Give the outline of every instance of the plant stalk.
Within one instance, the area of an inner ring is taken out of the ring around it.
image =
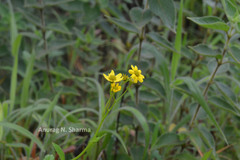
[[[44,7],[42,7],[41,9],[40,7],[41,23],[41,30],[43,38],[44,44],[44,48],[45,52],[48,52],[48,49],[46,37],[46,26],[44,16]],[[50,69],[49,58],[48,53],[46,53],[45,57],[47,68],[47,73],[50,86],[51,92],[53,92],[52,78],[50,73]],[[43,6],[44,6],[43,1],[44,0],[39,0],[40,4]]]
[[[231,38],[231,35],[229,34],[227,34],[227,40],[225,44],[224,48],[222,52],[222,57],[218,63],[216,67],[211,75],[210,79],[207,84],[204,90],[203,95],[206,99],[206,96],[208,92],[209,88],[213,82],[213,81],[218,70],[221,65],[222,65],[224,57],[227,51],[229,42]],[[193,128],[194,122],[197,116],[201,106],[200,105],[199,103],[197,107],[197,108],[193,117],[190,123],[190,131]],[[232,31],[230,28],[230,32]]]

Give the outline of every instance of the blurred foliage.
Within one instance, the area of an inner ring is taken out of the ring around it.
[[[79,155],[95,132],[97,127],[101,120],[102,112],[109,96],[109,85],[101,74],[113,71],[127,74],[131,64],[139,67],[145,77],[144,82],[136,85],[129,90],[114,107],[105,121],[101,130],[102,137],[85,155],[84,159],[142,159],[175,160],[240,159],[240,91],[240,50],[239,46],[240,20],[239,14],[240,0],[145,0],[141,1],[135,0],[15,0],[2,0],[0,6],[0,156],[1,160],[29,158],[51,160],[58,158],[63,159],[71,159]],[[81,128],[89,128],[92,132],[39,132],[39,127],[52,128],[70,127]]]

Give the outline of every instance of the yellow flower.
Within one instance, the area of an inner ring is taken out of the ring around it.
[[[120,73],[116,75],[115,74],[113,70],[111,70],[111,71],[108,75],[108,76],[105,74],[102,75],[105,77],[106,81],[107,80],[114,83],[116,82],[120,82],[123,78],[122,79],[122,74]]]
[[[130,72],[133,83],[137,83],[138,81],[142,83],[144,78],[146,78],[141,74],[141,70],[138,70],[138,67],[136,66],[131,65],[131,68],[133,69],[129,69],[129,74]]]
[[[123,81],[129,80],[128,79],[129,77],[125,74],[123,74]]]
[[[119,86],[119,83],[112,83],[111,86],[111,91],[116,92],[120,91],[121,90],[121,86]]]
[[[179,134],[180,133],[187,132],[187,129],[183,127],[182,127],[178,129]]]
[[[169,132],[173,131],[173,130],[176,126],[176,124],[175,123],[171,123],[168,129]]]

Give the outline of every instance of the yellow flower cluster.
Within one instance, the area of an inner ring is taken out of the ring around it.
[[[132,70],[131,68],[129,71],[129,72],[131,75],[131,76],[133,83],[137,83],[138,81],[142,83],[144,78],[146,78],[141,74],[141,70],[138,70],[138,67],[136,66],[131,65]]]
[[[111,71],[108,75],[104,74],[103,73],[104,78],[110,82],[111,82],[111,91],[115,92],[119,92],[121,90],[121,86],[116,82],[119,82],[123,80],[123,81],[127,81],[129,80],[134,83],[138,83],[138,80],[141,84],[142,83],[144,78],[146,78],[141,74],[141,70],[138,70],[138,67],[136,66],[131,65],[131,68],[133,68],[128,70],[130,71],[128,71],[131,75],[130,79],[126,74],[121,75],[123,74],[120,73],[116,75],[115,74],[115,73],[112,69]]]

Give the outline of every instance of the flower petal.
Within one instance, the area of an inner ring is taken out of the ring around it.
[[[111,75],[115,75],[115,73],[112,69],[109,75],[110,76]]]
[[[131,66],[132,70],[134,70],[134,66],[132,64]]]
[[[130,69],[129,72],[130,74],[134,74],[134,71]]]
[[[122,74],[118,74],[117,76],[116,74],[116,78],[115,82],[119,82],[123,79]]]
[[[115,83],[111,83],[111,84],[112,89],[115,85]]]
[[[109,81],[110,81],[108,76],[105,74],[103,74],[104,78]]]

